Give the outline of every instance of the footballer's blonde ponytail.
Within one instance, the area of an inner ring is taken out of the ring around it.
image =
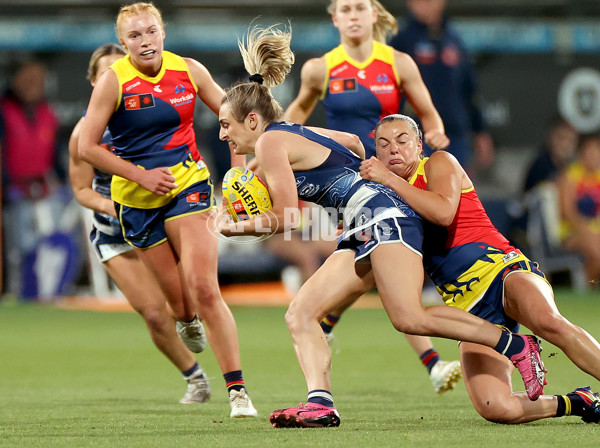
[[[259,74],[264,78],[264,85],[268,88],[272,88],[282,83],[291,70],[295,57],[291,49],[291,27],[282,31],[274,25],[264,29],[254,26],[248,33],[246,37],[243,41],[238,41],[238,45],[244,62],[245,69],[250,75]]]
[[[378,11],[378,19],[373,28],[373,39],[382,43],[386,43],[388,39],[398,32],[398,23],[396,18],[377,0],[372,0],[372,6]]]
[[[284,111],[280,104],[272,97],[270,89],[282,83],[290,71],[295,59],[290,47],[291,39],[291,27],[282,31],[274,25],[264,29],[256,26],[250,29],[245,39],[237,42],[243,59],[245,68],[250,75],[250,82],[239,83],[226,90],[222,103],[228,103],[233,116],[238,122],[242,122],[249,113],[254,111],[260,114],[268,124],[282,119]]]

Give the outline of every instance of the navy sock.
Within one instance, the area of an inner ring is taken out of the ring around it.
[[[570,392],[565,397],[565,401],[570,401],[570,406],[567,406],[567,408],[570,408],[570,413],[565,415],[583,416],[588,408],[584,399],[582,396],[574,392]]]
[[[245,385],[242,374],[242,370],[236,370],[238,371],[233,371],[226,373],[223,375],[226,382],[226,386],[228,391],[235,390],[240,390],[245,387]]]
[[[337,316],[330,314],[328,314],[328,315],[324,317],[320,324],[322,329],[324,333],[328,334],[329,332],[330,334],[333,329],[333,328],[338,322],[341,317],[342,316]]]
[[[566,415],[570,415],[571,411],[571,403],[568,397],[566,396],[558,395],[554,395],[557,399],[557,411],[555,417],[561,417]]]
[[[189,369],[185,371],[182,371],[183,376],[186,377],[190,377],[199,367],[199,365],[196,361],[195,364]]]
[[[437,362],[441,359],[438,352],[434,349],[430,349],[420,355],[420,359],[422,363],[427,369],[430,374],[432,369]]]
[[[498,343],[494,349],[499,353],[504,355],[510,359],[512,356],[521,352],[525,346],[525,342],[522,336],[517,334],[514,334],[506,330],[502,330],[502,334]]]
[[[320,404],[324,406],[333,407],[333,397],[330,391],[324,390],[320,390],[311,390],[308,394],[307,402],[310,402]]]

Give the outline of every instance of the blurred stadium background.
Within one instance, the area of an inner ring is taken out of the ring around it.
[[[94,313],[88,309],[127,311],[129,307],[109,283],[94,256],[87,253],[87,226],[77,204],[60,221],[78,241],[78,252],[69,252],[70,261],[45,251],[46,263],[37,268],[44,276],[30,278],[44,293],[30,299],[87,311],[66,311],[58,307],[25,303],[5,295],[0,297],[0,392],[0,446],[108,446],[112,447],[187,446],[191,443],[213,447],[316,446],[347,447],[363,446],[482,447],[482,441],[502,441],[503,447],[598,446],[598,428],[574,418],[547,420],[517,427],[489,424],[474,411],[462,382],[453,392],[437,398],[411,348],[392,328],[374,293],[360,300],[361,308],[350,310],[336,331],[338,340],[332,373],[344,425],[325,439],[321,431],[274,431],[265,420],[271,410],[300,398],[306,392],[283,319],[290,293],[281,281],[282,273],[295,275],[260,245],[230,244],[220,248],[220,278],[225,296],[237,319],[245,377],[261,419],[236,421],[227,418],[226,392],[221,385],[217,361],[208,349],[199,359],[213,380],[213,399],[201,407],[190,408],[176,403],[185,384],[152,344],[140,318],[132,313]],[[585,132],[600,131],[600,0],[448,0],[449,11],[474,59],[479,78],[482,106],[498,153],[493,167],[477,176],[477,189],[494,223],[505,233],[519,214],[524,173],[544,135],[547,119],[560,110]],[[91,89],[85,77],[90,53],[101,44],[117,41],[113,27],[120,0],[0,0],[0,91],[4,89],[19,62],[34,56],[48,65],[47,94],[58,113],[61,125],[59,149],[66,169],[68,135],[86,107]],[[338,44],[338,35],[325,11],[329,0],[155,0],[166,21],[166,49],[201,60],[223,87],[244,75],[236,42],[254,19],[261,24],[290,22],[295,30],[292,45],[298,60],[287,81],[273,93],[286,106],[299,88],[300,68],[306,59],[322,54]],[[558,304],[565,316],[599,337],[597,290],[582,294],[571,291],[580,266],[577,259],[560,257],[554,276]],[[198,143],[218,183],[227,165],[227,148],[218,139],[216,117],[200,105],[196,124]],[[546,343],[543,357],[550,372],[547,393],[560,393],[590,383],[590,377],[576,369],[559,350]],[[447,360],[457,356],[456,342],[436,339],[435,345]],[[401,20],[406,11],[403,0],[381,0]],[[324,125],[324,115],[318,106],[309,124]],[[64,284],[53,278],[62,270],[70,276]],[[532,241],[526,234],[523,242],[544,245],[547,241]],[[276,306],[268,307],[234,306],[243,304]]]
[[[517,214],[525,169],[543,136],[546,122],[556,112],[567,115],[582,132],[598,131],[600,127],[600,1],[593,0],[449,0],[449,11],[474,59],[479,77],[482,107],[498,153],[494,166],[477,176],[477,188],[494,222],[501,231],[510,232],[511,215]],[[11,73],[20,61],[32,56],[41,59],[49,68],[47,92],[61,119],[60,149],[66,167],[68,136],[87,105],[91,89],[85,77],[89,57],[92,50],[104,43],[115,42],[114,19],[122,2],[111,0],[0,0],[0,88],[5,87]],[[305,60],[321,54],[337,45],[339,36],[326,11],[328,0],[173,0],[156,0],[156,4],[163,12],[167,32],[166,49],[195,58],[204,63],[221,85],[225,86],[244,75],[236,39],[243,35],[251,21],[263,24],[291,22],[294,32],[292,47],[298,57],[294,70],[284,85],[275,90],[275,96],[286,106],[298,91],[300,68]],[[261,248],[223,247],[221,276],[224,284],[261,280],[278,280],[283,265],[279,260],[266,256],[250,267],[242,260],[251,252]],[[216,119],[208,110],[200,107],[197,128],[198,143],[218,182],[222,178],[227,162],[225,145],[218,140]],[[80,269],[65,294],[70,295],[104,295],[111,291],[93,288],[93,274],[85,253],[80,260]],[[405,11],[404,1],[383,1],[384,5],[401,20]],[[324,115],[318,107],[309,124],[324,125]]]

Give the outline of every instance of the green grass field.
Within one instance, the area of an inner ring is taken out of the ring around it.
[[[222,377],[210,350],[197,357],[212,378],[213,395],[210,402],[202,405],[182,405],[178,403],[186,388],[179,373],[152,345],[142,320],[134,313],[108,313],[62,310],[49,306],[0,303],[0,446],[15,447],[98,446],[103,447],[304,447],[481,447],[487,445],[507,447],[600,447],[600,426],[583,424],[577,417],[550,419],[518,426],[503,426],[485,422],[473,409],[463,385],[441,397],[435,394],[424,369],[401,335],[395,333],[382,309],[350,309],[336,329],[338,352],[333,359],[333,391],[342,420],[340,428],[318,429],[274,429],[267,421],[272,409],[291,406],[305,400],[306,390],[283,320],[284,308],[233,307],[238,325],[244,373],[249,392],[260,415],[259,419],[229,420],[229,407]],[[566,393],[581,385],[591,385],[598,391],[600,384],[571,365],[564,355],[546,343],[543,358],[549,370],[547,394]],[[600,339],[600,294],[577,295],[559,290],[557,301],[564,315]],[[447,360],[459,354],[454,341],[435,340],[436,347]],[[514,381],[518,388],[523,385],[516,373]]]

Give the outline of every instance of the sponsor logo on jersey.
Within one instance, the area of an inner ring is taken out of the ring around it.
[[[373,93],[380,94],[393,93],[395,89],[396,86],[393,84],[386,84],[382,85],[372,85],[368,86]]]
[[[344,63],[344,64],[336,69],[332,70],[330,74],[331,77],[334,77],[338,75],[349,67],[348,64]]]
[[[153,107],[155,106],[153,94],[141,94],[139,95],[133,95],[125,97],[124,100],[125,110],[136,110]]]
[[[161,93],[162,93],[162,88],[161,90],[160,85],[155,85],[153,90],[156,92]]]
[[[503,263],[507,263],[513,260],[519,256],[519,255],[517,252],[513,251],[511,251],[502,258]]]
[[[363,79],[363,80],[366,79],[366,75],[364,70],[359,70],[357,73],[358,78]]]
[[[169,100],[172,105],[177,106],[188,104],[193,100],[195,95],[193,93],[189,93],[189,94],[181,96],[176,98],[172,98]]]
[[[205,202],[208,198],[209,197],[208,193],[202,192],[195,192],[188,194],[186,197],[186,202],[190,203],[191,204],[197,204],[201,202]]]
[[[199,192],[194,192],[187,195],[186,200],[189,203],[198,203],[200,200]]]
[[[126,90],[127,92],[136,87],[140,85],[141,83],[140,81],[136,81],[136,82],[130,85],[125,88],[125,92]]]
[[[357,80],[354,78],[343,78],[339,79],[334,79],[330,80],[329,85],[329,92],[332,94],[336,94],[340,93],[356,91],[357,89]]]

